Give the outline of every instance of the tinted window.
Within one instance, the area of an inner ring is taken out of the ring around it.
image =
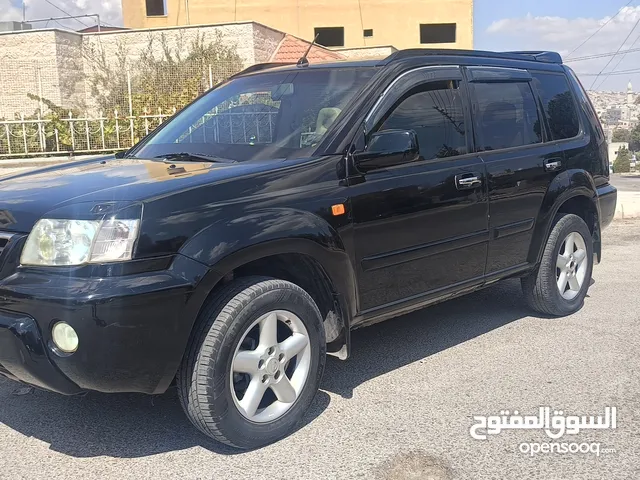
[[[335,47],[344,46],[344,27],[319,27],[314,29],[314,36],[318,36],[316,42],[320,45],[327,47]]]
[[[459,155],[467,153],[462,94],[457,81],[441,81],[419,86],[404,95],[383,121],[380,130],[393,129],[413,130],[417,133],[421,157],[425,159],[441,158]]]
[[[565,66],[565,69],[569,76],[580,103],[584,112],[589,118],[591,125],[595,132],[598,142],[601,142],[605,140],[605,135],[592,103],[586,91],[573,71],[569,67]]]
[[[420,44],[445,43],[456,43],[456,23],[449,23],[447,24],[420,24]]]
[[[561,74],[538,73],[532,72],[535,84],[542,100],[545,113],[550,127],[551,137],[554,140],[566,139],[575,137],[579,131],[579,123],[574,101],[566,77]]]
[[[477,144],[479,150],[495,150],[533,144],[541,142],[541,126],[533,94],[529,83],[482,83],[474,84],[475,97],[478,103],[478,109],[475,120],[478,126]]]

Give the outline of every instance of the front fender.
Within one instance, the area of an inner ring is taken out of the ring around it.
[[[288,208],[271,208],[257,210],[236,218],[221,220],[203,229],[182,246],[181,254],[207,265],[212,269],[204,280],[204,288],[212,289],[226,274],[241,266],[258,259],[274,255],[292,253],[304,254],[313,258],[324,270],[338,295],[345,323],[348,329],[349,321],[355,313],[356,299],[354,270],[338,231],[324,219],[310,212]]]
[[[592,177],[588,172],[578,169],[573,169],[562,172],[555,177],[550,185],[542,202],[537,218],[528,257],[530,263],[538,264],[541,260],[547,239],[553,226],[553,221],[561,206],[569,199],[578,196],[587,197],[593,203],[599,219],[600,215],[597,199],[596,187]]]

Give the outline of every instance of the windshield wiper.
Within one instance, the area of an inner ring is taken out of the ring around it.
[[[179,152],[156,156],[155,158],[162,158],[168,160],[190,161],[194,161],[198,162],[201,161],[221,163],[236,163],[236,161],[230,159],[198,153]]]

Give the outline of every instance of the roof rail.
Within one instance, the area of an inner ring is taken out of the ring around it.
[[[386,64],[397,60],[414,57],[425,56],[462,56],[491,58],[535,61],[547,63],[562,63],[562,58],[558,53],[541,51],[529,52],[495,52],[475,50],[447,49],[407,49],[395,52],[384,59],[381,63]]]
[[[548,63],[555,63],[562,64],[563,60],[560,54],[556,52],[548,51],[512,51],[508,52],[504,52],[507,53],[533,57],[536,61]]]

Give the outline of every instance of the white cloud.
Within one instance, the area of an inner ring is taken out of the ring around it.
[[[623,8],[615,18],[571,18],[527,15],[519,18],[505,18],[494,21],[487,29],[484,36],[491,49],[505,50],[504,45],[509,45],[508,49],[545,50],[553,50],[561,53],[569,65],[578,73],[599,73],[611,58],[602,58],[593,60],[572,62],[568,61],[572,58],[617,51],[640,18],[640,6]],[[622,90],[630,79],[635,82],[636,90],[640,89],[640,74],[610,75],[600,88]],[[616,68],[621,56],[615,57],[607,67],[605,73],[615,68],[620,71],[638,68],[640,53],[629,53]],[[640,24],[625,43],[621,51],[631,48],[640,48]],[[587,88],[591,86],[595,77],[584,74],[581,79]],[[603,27],[594,37],[574,52],[572,51],[601,27]],[[596,86],[603,80],[598,79]]]
[[[65,16],[64,11],[72,15],[97,14],[101,16],[101,22],[113,25],[122,25],[121,0],[51,0],[51,3],[60,8],[57,8],[43,0],[26,0],[26,19],[40,19]],[[21,0],[0,0],[0,21],[22,21]],[[77,19],[59,22],[68,28],[75,29],[85,28]],[[89,18],[79,19],[88,26],[95,24],[95,19]],[[50,22],[48,27],[61,27],[55,22]],[[40,28],[44,27],[47,23],[39,23],[33,26]]]

